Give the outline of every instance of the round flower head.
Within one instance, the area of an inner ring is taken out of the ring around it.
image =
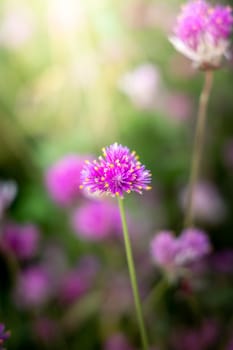
[[[233,22],[232,9],[228,6],[223,6],[219,5],[213,6],[204,0],[193,0],[183,6],[174,31],[175,36],[170,38],[170,40],[174,47],[194,62],[195,66],[201,69],[215,69],[219,67],[222,57],[228,53],[229,39]]]
[[[134,152],[130,152],[128,148],[116,143],[106,148],[103,148],[103,157],[101,156],[92,162],[87,161],[81,173],[81,179],[82,185],[79,187],[87,189],[90,193],[108,194],[115,196],[119,196],[123,197],[124,192],[130,193],[132,190],[141,194],[143,190],[148,190],[152,188],[148,185],[151,181],[151,175],[149,171],[145,169]]]

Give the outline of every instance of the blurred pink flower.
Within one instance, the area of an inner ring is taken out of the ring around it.
[[[83,166],[83,164],[86,158],[83,156],[73,155],[68,155],[63,158],[59,160],[48,169],[45,175],[45,183],[49,194],[53,201],[58,204],[62,206],[68,206],[74,204],[79,197],[81,196],[81,192],[79,187],[81,183],[80,178],[80,172]]]
[[[113,237],[115,233],[121,232],[121,224],[118,206],[106,200],[102,201],[98,201],[91,201],[87,202],[82,206],[77,209],[73,214],[72,219],[71,218],[73,228],[76,234],[80,237],[88,240],[92,240],[96,241],[104,239],[108,237]]]
[[[149,63],[146,63],[142,65],[127,73],[120,79],[119,84],[119,89],[123,92],[130,98],[134,105],[142,109],[150,109],[155,107],[158,93],[160,94],[161,81],[159,71],[157,67]]]
[[[17,258],[22,259],[29,259],[34,257],[37,253],[39,245],[40,239],[40,233],[37,227],[33,224],[27,223],[29,224],[20,225],[16,223],[7,223],[3,228],[3,232],[2,239],[3,245],[13,253]]]
[[[39,266],[30,266],[19,274],[14,295],[15,300],[16,304],[19,308],[31,309],[32,308],[39,308],[43,306],[50,298],[52,292],[51,288],[50,277],[45,269]]]
[[[0,45],[3,45],[12,49],[18,49],[28,41],[32,37],[34,30],[34,20],[33,15],[30,9],[21,5],[19,6],[7,6],[5,10],[4,16],[1,20],[0,29]]]
[[[168,231],[162,231],[156,234],[151,243],[151,255],[154,262],[166,271],[168,278],[172,280],[183,273],[185,269],[189,267],[193,264],[200,260],[204,257],[210,252],[211,248],[210,242],[208,237],[205,232],[195,228],[188,228],[183,230],[180,236],[175,237],[172,232]]]
[[[211,224],[217,224],[221,222],[225,218],[226,214],[226,207],[224,202],[218,190],[212,182],[202,181],[196,185],[194,192],[193,209],[194,216],[197,221],[203,222]],[[186,206],[187,196],[187,188],[184,188],[180,194],[180,204],[182,209],[185,210]]]

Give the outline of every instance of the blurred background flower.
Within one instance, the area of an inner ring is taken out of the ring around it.
[[[193,128],[203,76],[192,68],[188,59],[175,51],[169,41],[182,1],[174,0],[164,3],[154,0],[1,0],[0,5],[0,268],[1,281],[0,286],[1,346],[12,350],[31,349],[70,349],[139,349],[140,341],[137,330],[132,297],[122,244],[122,236],[118,210],[111,198],[98,198],[80,190],[80,171],[86,158],[91,161],[103,146],[117,142],[137,151],[146,167],[152,174],[152,189],[141,196],[126,196],[127,217],[151,348],[160,349],[230,350],[232,345],[233,283],[232,253],[233,249],[233,235],[232,141],[233,135],[232,106],[232,61],[224,62],[225,68],[216,72],[212,95],[210,101],[201,180],[196,187],[194,199],[195,218],[198,226],[194,236],[183,232],[183,216],[186,205],[186,191],[193,138]],[[226,1],[215,8],[214,27],[224,31],[223,36],[228,42],[228,31],[231,18]],[[192,34],[192,21],[185,25],[189,29],[188,37]],[[169,270],[173,284],[163,276]],[[4,329],[10,329],[11,337],[5,341],[8,334]]]

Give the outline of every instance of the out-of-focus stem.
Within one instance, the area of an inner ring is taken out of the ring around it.
[[[207,107],[212,86],[213,82],[213,71],[210,70],[205,72],[205,79],[203,88],[200,97],[197,117],[197,121],[194,139],[193,153],[192,156],[191,168],[187,200],[186,213],[184,221],[184,227],[191,227],[193,224],[193,214],[194,194],[195,188],[198,180],[201,160],[203,148],[205,129],[206,119],[207,113]]]
[[[129,236],[124,207],[123,200],[122,198],[118,197],[118,201],[120,212],[122,224],[124,238],[126,254],[129,272],[133,294],[139,327],[143,349],[144,350],[148,350],[148,343],[146,331],[142,313],[142,308],[139,293],[134,262],[132,253],[131,244]]]

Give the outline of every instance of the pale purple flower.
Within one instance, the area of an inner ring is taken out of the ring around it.
[[[151,254],[154,261],[159,265],[167,268],[168,269],[174,265],[175,258],[176,256],[178,246],[176,237],[174,237],[173,233],[169,231],[160,231],[154,238],[151,243]]]
[[[51,295],[51,290],[50,277],[45,268],[38,266],[31,266],[20,273],[17,283],[14,295],[15,301],[18,307],[28,309],[35,308],[39,308],[43,306],[49,299]]]
[[[210,244],[209,239],[205,232],[201,230],[194,228],[190,228],[183,230],[183,231],[181,235],[178,239],[178,247],[175,259],[176,263],[176,264],[181,265],[194,262],[197,261],[209,253],[211,249],[210,248]]]
[[[223,56],[228,54],[229,42],[233,21],[231,6],[213,5],[204,0],[192,0],[182,7],[181,13],[178,18],[176,26],[174,30],[174,36],[170,38],[170,40],[176,49],[193,61],[196,67],[203,69],[209,69],[218,68],[221,62]]]
[[[141,194],[143,190],[148,190],[152,188],[148,185],[151,181],[151,174],[139,160],[135,153],[130,151],[128,148],[116,143],[106,148],[103,148],[103,158],[101,155],[98,159],[91,162],[87,161],[81,173],[81,181],[82,183],[81,188],[86,188],[90,193],[109,194],[113,196],[118,196],[123,197],[123,193],[137,192]]]
[[[133,350],[133,348],[129,343],[125,336],[123,334],[119,333],[114,333],[116,334],[111,335],[106,341],[104,345],[104,350]]]
[[[10,205],[15,198],[17,193],[17,186],[15,182],[13,181],[0,181],[0,219],[1,219],[4,213],[4,212]]]
[[[127,72],[119,81],[119,86],[120,90],[124,92],[131,100],[135,106],[144,109],[150,109],[155,107],[155,101],[159,92],[161,88],[161,80],[159,71],[156,66],[149,63],[145,63],[131,71]]]
[[[3,231],[2,241],[4,246],[12,252],[17,258],[22,259],[29,259],[34,257],[37,253],[40,240],[40,234],[38,228],[33,224],[28,223],[28,224],[21,225],[14,223],[9,223],[4,226]]]
[[[80,185],[80,172],[83,166],[84,161],[85,157],[76,155],[68,155],[58,161],[49,168],[46,173],[45,178],[45,183],[49,194],[54,202],[62,206],[68,206],[73,204],[80,196],[81,192],[79,187]]]
[[[120,217],[118,207],[112,203],[107,201],[91,201],[86,203],[74,211],[72,218],[72,224],[73,228],[77,235],[84,239],[97,241],[113,236],[113,234],[120,231]]]
[[[151,242],[151,252],[152,258],[155,263],[161,267],[170,274],[171,278],[173,272],[175,277],[183,268],[187,268],[189,265],[198,261],[207,255],[211,251],[211,246],[208,237],[205,232],[194,228],[190,228],[183,231],[181,235],[177,237],[173,236],[172,232],[166,231],[159,232]]]
[[[201,181],[195,185],[193,196],[193,210],[194,218],[199,222],[203,222],[211,224],[217,224],[221,222],[225,218],[226,214],[226,207],[221,195],[218,190],[213,183],[205,181]],[[187,201],[188,188],[184,188],[180,194],[180,203],[183,210],[185,210]]]
[[[4,346],[5,341],[10,337],[10,333],[9,331],[5,331],[5,325],[2,323],[0,323],[0,350],[4,350],[3,346]]]
[[[1,20],[0,29],[0,45],[3,45],[11,49],[18,49],[30,40],[33,34],[34,30],[34,21],[33,14],[29,7],[23,7],[22,4],[19,6],[10,6],[6,7],[4,15]]]

